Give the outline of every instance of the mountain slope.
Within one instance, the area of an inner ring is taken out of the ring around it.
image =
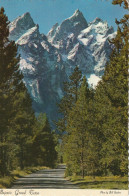
[[[47,36],[39,32],[39,26],[35,24],[29,13],[26,13],[15,20],[9,25],[10,31],[10,39],[15,41],[18,45],[18,51],[21,55],[20,68],[24,75],[24,81],[32,98],[33,102],[33,107],[36,113],[42,112],[46,112],[52,124],[52,120],[57,119],[57,110],[56,103],[60,100],[63,95],[63,82],[66,81],[76,65],[78,65],[82,71],[83,74],[87,76],[89,84],[96,85],[100,79],[104,71],[104,68],[110,54],[111,50],[111,45],[107,40],[115,36],[113,28],[108,26],[107,22],[102,21],[101,19],[97,18],[92,22],[88,24],[83,15],[79,10],[76,10],[74,14],[69,18],[63,21],[60,26],[57,22],[48,33]]]
[[[75,34],[75,31],[74,31],[70,33],[70,31],[65,32],[65,40],[64,37],[58,34],[63,31],[62,25],[66,20],[59,26],[56,26],[56,29],[54,29],[54,33],[51,34],[52,30],[53,32],[53,27],[47,35],[49,42],[53,43],[51,44],[56,47],[62,55],[62,58],[65,57],[65,61],[68,61],[68,64],[77,65],[79,65],[80,69],[82,70],[84,74],[88,75],[93,73],[99,76],[103,74],[105,66],[106,63],[111,51],[111,46],[107,39],[112,39],[115,35],[113,28],[108,26],[107,22],[102,21],[100,18],[96,18],[93,22],[89,23],[85,29],[83,24],[83,28],[80,28],[81,30]],[[77,10],[71,18],[73,18],[75,14],[79,12]],[[58,36],[58,39],[54,39]],[[69,65],[68,67],[68,73],[69,71]]]

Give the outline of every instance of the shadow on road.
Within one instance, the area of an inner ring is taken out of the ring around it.
[[[37,172],[24,177],[19,179],[16,181],[15,181],[13,186],[12,189],[46,189],[78,189],[78,187],[71,182],[65,179],[65,172],[66,166],[64,165],[60,165],[56,168],[58,169],[49,169],[41,170]]]

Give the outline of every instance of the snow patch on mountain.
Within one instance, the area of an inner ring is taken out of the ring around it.
[[[97,18],[90,23],[88,25],[82,14],[79,10],[76,10],[74,14],[70,17],[62,22],[61,25],[56,24],[49,32],[47,36],[48,40],[54,47],[58,49],[59,52],[62,56],[62,60],[66,62],[69,66],[66,66],[66,72],[68,75],[71,74],[76,64],[77,65],[78,65],[85,74],[88,73],[93,74],[93,72],[96,76],[100,76],[104,73],[105,65],[109,57],[111,49],[111,44],[107,41],[110,39],[114,37],[115,35],[113,28],[108,26],[107,22],[102,20],[99,18]],[[76,33],[74,27],[79,24],[83,24],[82,23],[86,25],[80,25],[80,29]]]
[[[33,19],[31,17],[29,12],[26,13],[21,16],[20,16],[12,22],[9,24],[10,34],[9,38],[15,41],[21,37],[19,36],[22,36],[26,31],[35,26]]]
[[[48,41],[52,43],[52,44],[56,44],[56,45],[60,44],[60,40],[61,40],[65,39],[68,35],[68,34],[72,33],[77,36],[81,30],[82,30],[88,26],[87,22],[82,13],[78,10],[76,10],[74,14],[70,17],[63,21],[59,27],[58,23],[56,23],[48,33],[47,38],[48,36]]]
[[[102,79],[94,74],[91,74],[89,78],[88,77],[88,81],[89,85],[93,87],[94,89],[96,87],[98,83],[98,82]]]
[[[107,22],[102,21],[100,18],[96,18],[93,22],[89,23],[89,24],[88,28],[85,29],[79,34],[78,39],[80,42],[81,43],[91,51],[91,56],[94,58],[95,62],[94,67],[94,71],[97,75],[101,75],[104,71],[105,67],[105,65],[109,57],[111,49],[111,46],[107,39],[109,39],[113,38],[115,36],[113,28],[108,26]]]
[[[97,18],[93,21],[88,24],[82,13],[77,9],[72,16],[63,21],[60,25],[57,22],[48,33],[47,35],[41,34],[39,31],[39,26],[35,24],[29,13],[26,13],[15,20],[9,25],[10,35],[9,39],[14,40],[18,46],[18,51],[21,55],[20,64],[20,68],[24,76],[24,81],[32,98],[33,102],[33,107],[36,112],[46,112],[49,117],[50,121],[57,119],[57,108],[56,103],[62,98],[63,94],[63,82],[68,80],[69,75],[72,73],[76,65],[79,67],[82,72],[82,74],[87,76],[89,85],[95,87],[100,80],[104,72],[105,66],[111,52],[112,45],[107,41],[113,38],[116,34],[113,29],[114,28],[108,26],[107,22],[105,22],[99,18]]]
[[[40,32],[38,32],[38,28],[39,27],[35,26],[30,29],[19,38],[16,42],[18,45],[23,45],[28,44],[29,40],[33,38],[35,38],[39,35],[36,35]],[[36,44],[33,45],[36,46]]]

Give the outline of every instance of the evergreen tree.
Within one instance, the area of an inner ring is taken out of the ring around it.
[[[68,166],[67,170],[68,174],[74,174],[72,173],[80,174],[80,171],[82,176],[84,179],[84,175],[94,174],[97,170],[97,160],[98,162],[97,155],[97,145],[95,145],[96,141],[96,134],[93,129],[91,122],[90,107],[90,103],[93,98],[93,90],[88,88],[88,83],[86,82],[86,78],[84,77],[79,91],[78,98],[78,99],[75,105],[69,114],[67,126],[67,130],[66,128],[68,134],[64,137],[65,145],[64,143],[65,153],[65,160]]]
[[[27,147],[29,139],[31,136],[31,129],[33,124],[34,114],[31,107],[31,100],[26,88],[22,80],[23,76],[19,69],[19,63],[20,57],[17,53],[17,47],[14,41],[9,41],[8,36],[9,38],[9,30],[8,26],[9,22],[7,17],[4,12],[4,8],[1,8],[0,11],[0,99],[1,103],[0,108],[0,120],[1,118],[0,125],[0,171],[1,175],[6,175],[9,170],[19,166],[23,169],[26,163],[28,154],[27,153],[28,148]]]
[[[7,173],[8,155],[7,157],[8,146],[7,137],[9,129],[9,123],[11,116],[12,105],[11,103],[13,95],[15,88],[13,84],[15,83],[15,79],[16,75],[18,75],[20,82],[22,78],[23,78],[21,74],[19,73],[18,68],[19,57],[17,55],[17,48],[14,42],[12,40],[11,42],[8,40],[9,32],[8,26],[9,22],[7,17],[4,13],[4,8],[1,8],[0,11],[0,100],[1,104],[0,109],[0,120],[1,118],[0,125],[0,173],[3,175]]]
[[[129,35],[129,15],[125,15],[120,21],[116,21],[118,28],[116,37],[110,41],[114,46],[109,62],[107,64],[104,75],[95,90],[95,94],[94,97],[92,91],[89,89],[84,77],[81,88],[77,88],[80,87],[75,85],[74,91],[72,88],[68,88],[68,83],[66,86],[66,96],[62,100],[60,108],[65,117],[61,119],[64,123],[63,130],[66,130],[66,133],[63,137],[64,158],[67,164],[67,175],[79,174],[81,173],[83,178],[85,175],[107,175],[110,171],[114,175],[127,175],[128,157],[128,112],[127,108],[128,104],[128,55],[129,41],[128,43]],[[126,0],[121,0],[119,1],[113,0],[113,4],[117,4],[124,5],[125,9],[129,8]],[[76,75],[73,76],[76,78]]]
[[[63,97],[58,105],[59,109],[59,112],[62,114],[62,118],[58,120],[58,122],[56,124],[58,128],[61,132],[65,132],[66,130],[67,120],[69,112],[75,104],[78,98],[78,88],[79,88],[82,76],[82,74],[78,67],[79,66],[76,66],[73,72],[69,77],[69,81],[65,82],[64,83],[64,97]]]
[[[33,144],[33,154],[35,157],[35,165],[42,165],[52,167],[54,167],[56,162],[57,157],[57,153],[55,148],[56,146],[56,142],[54,138],[54,133],[51,132],[51,130],[46,114],[42,114],[42,112],[38,117],[34,133]]]
[[[98,86],[96,90],[95,101],[96,99],[96,110],[101,122],[101,126],[98,128],[103,136],[103,141],[101,153],[103,156],[102,163],[106,171],[109,169],[114,175],[119,174],[123,175],[127,173],[127,154],[128,156],[127,149],[128,145],[127,140],[128,135],[127,126],[128,118],[127,116],[128,112],[127,108],[128,102],[128,37],[129,39],[128,30],[129,25],[128,22],[128,17],[126,14],[123,19],[122,18],[120,22],[116,21],[119,26],[116,37],[111,41],[115,45],[109,61],[106,67],[106,69],[102,80]],[[97,122],[97,117],[96,120]]]
[[[18,166],[22,169],[26,166],[31,166],[31,165],[33,161],[33,156],[31,156],[33,132],[32,131],[34,127],[35,119],[34,113],[32,109],[32,103],[29,95],[25,86],[23,84],[23,89],[20,89],[19,93],[17,90],[13,98],[13,109],[12,116],[10,124],[10,128],[9,135],[8,137],[13,146],[14,144],[15,152],[14,156],[16,156],[16,158],[13,157],[13,159],[11,162],[17,161],[17,166]]]

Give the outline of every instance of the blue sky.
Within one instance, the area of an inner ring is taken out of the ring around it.
[[[125,10],[121,7],[119,5],[115,6],[111,4],[112,0],[60,0],[0,0],[0,8],[2,5],[5,9],[6,14],[11,22],[14,19],[23,14],[26,12],[30,12],[31,15],[33,19],[36,24],[39,24],[41,34],[42,33],[47,34],[47,33],[53,25],[57,22],[60,24],[63,20],[69,17],[73,14],[76,9],[78,9],[83,12],[83,14],[87,21],[90,22],[96,18],[97,17],[99,17],[105,21],[107,21],[109,25],[114,27],[116,30],[115,19],[115,18],[120,19],[125,14]]]

